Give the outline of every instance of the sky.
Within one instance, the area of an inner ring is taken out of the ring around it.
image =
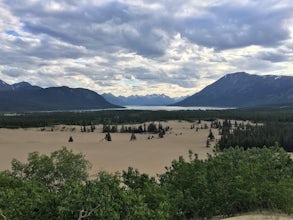
[[[226,74],[243,71],[253,74],[293,75],[293,7],[292,0],[169,0],[156,1],[152,0],[40,0],[0,0],[0,79],[10,84],[23,81],[43,87],[59,86],[80,87],[91,89],[99,93],[109,93],[127,96],[131,95],[164,94],[174,97],[194,94]]]

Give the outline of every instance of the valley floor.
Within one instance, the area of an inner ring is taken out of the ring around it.
[[[136,168],[142,173],[146,173],[153,176],[165,172],[165,167],[170,166],[172,161],[182,155],[188,160],[188,151],[191,150],[198,155],[200,159],[205,159],[208,153],[213,155],[213,148],[215,141],[211,143],[211,147],[207,149],[206,144],[207,137],[209,133],[209,129],[190,129],[194,123],[183,121],[160,122],[164,127],[168,126],[171,128],[163,138],[158,138],[158,134],[136,134],[137,141],[130,141],[131,134],[127,133],[111,133],[112,141],[110,142],[104,140],[105,135],[102,131],[102,125],[95,126],[97,129],[93,132],[86,133],[82,132],[80,126],[69,126],[61,125],[53,127],[41,128],[17,129],[0,129],[0,171],[10,169],[12,159],[15,158],[24,162],[27,158],[29,152],[37,151],[43,154],[48,154],[65,146],[75,152],[80,152],[85,155],[87,160],[91,161],[92,167],[90,173],[95,174],[99,171],[115,172],[125,170],[130,166]],[[200,125],[195,123],[195,127],[204,127],[205,124],[209,126],[209,122],[202,121]],[[219,138],[218,131],[213,128],[213,132],[217,139]],[[68,140],[71,135],[74,141],[69,144]],[[290,155],[293,159],[293,154]]]
[[[48,154],[65,146],[75,152],[82,152],[92,164],[92,168],[90,173],[94,174],[102,170],[114,173],[115,172],[125,170],[130,166],[136,168],[142,173],[146,173],[153,176],[165,172],[165,166],[170,166],[172,160],[177,159],[181,155],[188,159],[188,151],[191,150],[196,153],[203,159],[207,157],[207,153],[213,154],[213,146],[215,142],[211,142],[211,147],[207,149],[206,144],[209,129],[200,129],[197,131],[191,128],[192,123],[184,121],[170,121],[168,122],[162,122],[163,127],[168,126],[172,129],[167,132],[164,138],[158,138],[158,134],[136,134],[137,140],[130,141],[131,134],[127,133],[111,133],[112,141],[110,142],[104,140],[105,135],[102,131],[102,127],[100,124],[95,131],[87,133],[81,132],[80,126],[65,126],[61,125],[50,128],[11,129],[0,129],[0,170],[10,169],[11,160],[14,158],[24,162],[30,152],[37,151],[43,154]],[[206,124],[209,126],[209,122],[203,122],[199,125],[196,124],[197,128]],[[71,135],[74,141],[71,143],[67,142]],[[214,129],[214,133],[217,139],[218,131]]]

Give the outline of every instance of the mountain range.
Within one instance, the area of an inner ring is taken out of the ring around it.
[[[182,100],[187,97],[182,97],[172,98],[163,94],[154,94],[142,96],[140,95],[132,95],[127,97],[125,96],[114,96],[113,94],[109,93],[105,93],[101,95],[108,101],[114,104],[124,106],[160,106],[169,105]]]
[[[293,76],[259,75],[255,75],[242,72],[239,72],[226,75],[215,82],[209,85],[199,92],[186,98],[182,97],[178,99],[169,97],[163,94],[159,95],[153,94],[154,95],[138,96],[135,95],[127,97],[121,96],[116,97],[111,94],[106,94],[100,95],[93,91],[81,88],[57,87],[42,88],[38,86],[34,86],[26,82],[22,82],[10,85],[0,80],[0,111],[39,111],[62,110],[82,110],[95,109],[116,108],[127,105],[159,105],[217,107],[233,107],[238,108],[245,107],[289,105],[293,105]]]
[[[172,105],[181,106],[198,106],[221,107],[250,107],[272,105],[284,105],[293,103],[293,76],[260,75],[255,75],[242,72],[228,74],[203,89],[199,92],[181,101]]]
[[[79,88],[75,89],[63,86],[62,87],[58,87],[42,88],[37,86],[33,86],[26,82],[22,82],[10,85],[0,79],[0,111],[39,111],[62,110],[76,110],[97,109],[114,108],[121,107],[116,105],[112,104],[107,101],[100,95],[93,91],[87,89]]]

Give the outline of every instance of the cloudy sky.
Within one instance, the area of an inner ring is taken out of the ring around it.
[[[293,7],[292,0],[169,0],[112,0],[0,0],[0,78],[8,83],[26,81],[43,87],[56,86],[85,87],[101,93],[108,92],[119,95],[164,93],[172,97],[192,94],[228,73],[240,71],[257,74],[293,75]]]

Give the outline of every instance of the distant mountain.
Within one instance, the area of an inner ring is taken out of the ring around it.
[[[206,87],[199,92],[173,105],[182,106],[200,106],[223,107],[249,107],[265,105],[277,105],[293,103],[293,76],[284,76],[266,75],[262,76],[258,75],[253,75],[243,72],[238,72],[236,73],[228,74],[218,80],[214,83]]]
[[[19,82],[21,83],[16,83],[12,85],[11,84],[11,88],[12,90],[23,89],[30,89],[34,87],[39,88],[41,87],[33,86],[27,82]]]
[[[0,81],[0,91],[6,91],[11,89],[11,86],[5,82],[1,80]]]
[[[36,111],[59,110],[78,110],[93,109],[114,108],[119,106],[112,104],[108,102],[100,95],[93,91],[86,89],[79,88],[75,89],[63,86],[64,87],[58,87],[42,88],[37,86],[33,86],[27,82],[23,82],[10,85],[0,80],[0,111]]]
[[[108,101],[112,103],[117,105],[128,106],[156,106],[169,105],[184,99],[185,97],[172,98],[163,94],[156,94],[141,96],[137,95],[127,96],[129,97],[121,96],[114,96],[113,94],[109,93],[105,93],[101,95]]]

